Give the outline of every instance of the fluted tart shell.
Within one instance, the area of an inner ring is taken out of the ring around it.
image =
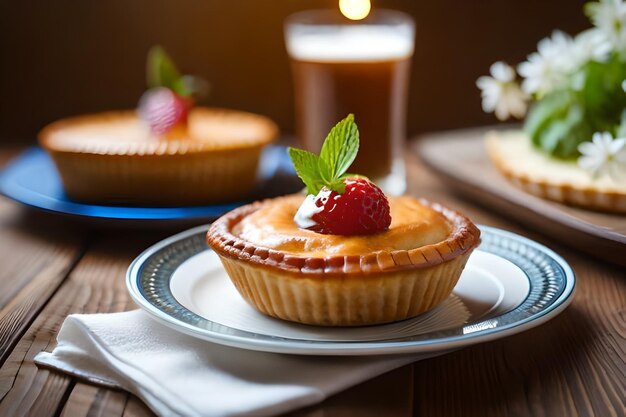
[[[486,147],[490,158],[496,167],[512,184],[526,192],[541,198],[593,210],[619,213],[626,213],[626,181],[617,181],[609,177],[595,178],[588,172],[579,167],[575,161],[564,161],[553,158],[533,148],[529,138],[522,131],[496,131],[487,133],[486,140]]]
[[[451,294],[472,251],[480,243],[480,231],[467,217],[438,204],[419,199],[420,204],[444,218],[449,230],[445,239],[424,246],[399,250],[380,250],[369,252],[365,247],[363,253],[350,255],[293,253],[277,250],[247,241],[234,232],[242,220],[268,204],[286,205],[304,199],[301,194],[246,205],[231,211],[213,223],[207,233],[207,243],[219,256],[229,276],[243,298],[252,306],[264,314],[277,318],[300,323],[325,326],[353,326],[379,324],[411,318],[437,306]]]
[[[248,197],[256,182],[259,159],[264,146],[275,140],[279,131],[274,122],[260,115],[233,110],[197,107],[190,111],[187,129],[174,129],[168,136],[154,137],[134,111],[118,111],[79,116],[60,120],[45,127],[39,134],[39,142],[53,158],[67,195],[74,200],[91,203],[141,205],[178,206],[222,203]]]

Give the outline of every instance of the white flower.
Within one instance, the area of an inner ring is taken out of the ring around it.
[[[586,11],[594,25],[603,32],[614,48],[618,50],[622,50],[626,48],[626,4],[621,0],[601,0],[598,2],[593,2],[586,5]]]
[[[597,28],[592,28],[579,33],[574,39],[573,49],[572,50],[574,63],[577,68],[589,61],[603,62],[607,60],[612,49],[612,46],[605,33]]]
[[[626,80],[623,80],[621,86],[623,91],[626,92]]]
[[[586,74],[581,70],[585,64],[590,61],[605,62],[609,57],[612,50],[612,46],[603,32],[597,28],[592,28],[579,33],[574,39],[573,45],[571,49],[572,59],[572,63],[575,69],[571,77],[570,86],[576,91],[580,91],[584,88]]]
[[[614,139],[610,133],[606,132],[595,132],[592,138],[592,142],[586,142],[579,144],[578,149],[582,155],[578,160],[578,165],[582,168],[591,172],[594,177],[601,176],[607,174],[616,181],[622,178],[626,171],[626,138],[618,138]]]
[[[530,54],[527,61],[519,64],[518,69],[519,74],[524,78],[522,85],[522,89],[529,94],[536,94],[540,97],[553,91],[567,84],[569,75],[577,69],[578,62],[573,39],[568,35],[560,31],[554,31],[551,37],[543,38],[538,44],[538,48],[537,52]]]
[[[500,120],[506,120],[511,115],[517,118],[522,118],[526,114],[527,106],[527,96],[520,88],[515,79],[515,72],[512,67],[502,62],[495,62],[490,68],[490,72],[491,76],[482,76],[477,80],[476,85],[481,89],[482,105],[483,110],[488,113],[495,112],[496,117]]]

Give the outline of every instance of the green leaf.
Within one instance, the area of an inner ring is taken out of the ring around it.
[[[626,110],[625,108],[622,112],[620,119],[620,123],[618,127],[617,128],[615,136],[617,138],[621,138],[626,137]]]
[[[323,176],[331,182],[341,177],[348,169],[356,157],[359,149],[359,132],[352,113],[333,127],[327,136],[321,149],[320,158],[327,164],[329,171],[328,173],[330,178]]]
[[[318,171],[320,176],[325,184],[330,184],[334,179],[331,171],[329,166],[328,165],[325,160],[324,160],[320,157],[318,157]]]
[[[550,124],[548,128],[542,132],[540,137],[541,139],[539,143],[540,148],[550,155],[555,153],[559,143],[562,139],[567,134],[569,129],[568,125],[565,120],[557,120]]]
[[[348,177],[345,173],[356,157],[359,146],[359,133],[352,114],[350,114],[331,129],[324,142],[319,156],[307,151],[289,147],[288,151],[297,174],[305,184],[309,194],[317,195],[323,186],[342,194],[345,190],[344,179]]]
[[[614,54],[605,62],[590,62],[584,67],[586,75],[586,80],[584,88],[581,95],[581,99],[591,116],[592,122],[602,124],[603,130],[607,130],[608,125],[613,127],[620,122],[622,109],[626,106],[626,95],[621,87],[622,82],[626,79],[626,63],[622,61],[618,55]]]
[[[210,83],[201,77],[192,75],[183,75],[177,82],[174,89],[179,95],[186,96],[192,95],[195,97],[204,97],[208,96],[211,90],[211,86]]]
[[[190,96],[194,93],[192,88],[191,87],[188,83],[184,81],[184,77],[182,77],[177,80],[174,83],[171,88],[171,89],[179,95],[185,97]]]
[[[325,184],[325,182],[320,174],[320,160],[319,156],[307,151],[290,147],[288,147],[288,153],[299,178],[303,181],[307,188],[307,193],[316,195]]]
[[[160,46],[153,46],[148,53],[147,66],[147,81],[149,88],[160,87],[167,87],[182,95],[176,88],[180,88],[181,79],[181,75],[175,66],[173,62],[164,49]]]
[[[580,95],[570,91],[559,91],[546,96],[535,104],[529,113],[525,122],[524,129],[531,138],[532,144],[547,154],[559,158],[573,158],[579,154],[577,147],[579,143],[589,140],[593,132],[592,127],[598,124],[593,122],[594,116],[585,105]]]
[[[534,145],[541,146],[540,139],[544,132],[549,126],[554,121],[565,117],[572,101],[571,95],[566,92],[557,92],[546,96],[535,104],[531,109],[525,121],[524,128],[525,132],[530,136]]]
[[[185,97],[193,96],[197,98],[207,96],[210,90],[210,84],[201,77],[189,75],[181,75],[173,62],[164,49],[160,46],[153,46],[148,53],[147,66],[147,82],[149,88],[162,87],[168,88],[175,92],[179,95]]]
[[[334,180],[329,183],[327,183],[326,187],[330,189],[335,191],[340,194],[343,194],[346,186],[343,178],[339,178]]]
[[[614,52],[605,62],[589,61],[580,67],[576,75],[577,84],[569,88],[549,94],[536,102],[531,109],[525,121],[524,129],[531,138],[534,145],[549,155],[559,158],[573,158],[579,156],[578,145],[583,142],[591,140],[593,132],[609,132],[614,135],[618,134],[626,134],[626,118],[624,114],[626,107],[626,94],[621,86],[626,77],[626,57]]]
[[[585,116],[583,108],[578,105],[572,105],[569,109],[565,118],[552,121],[548,127],[540,135],[539,147],[547,153],[556,157],[565,159],[575,157],[578,153],[577,148],[579,144],[590,139],[592,133],[584,117]]]

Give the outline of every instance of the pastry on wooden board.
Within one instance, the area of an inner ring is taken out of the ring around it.
[[[511,116],[523,120],[523,132],[490,133],[487,142],[489,154],[497,168],[517,186],[536,196],[587,209],[626,214],[626,41],[626,3],[622,0],[593,2],[585,4],[584,11],[593,26],[572,36],[557,29],[538,42],[536,51],[530,53],[525,61],[513,66],[501,61],[494,63],[490,69],[490,75],[479,77],[476,83],[481,90],[483,111],[494,113],[499,120],[506,120]]]
[[[626,213],[626,181],[618,181],[609,176],[594,177],[573,161],[556,159],[534,148],[527,136],[523,131],[492,131],[487,134],[485,143],[491,160],[501,173],[505,175],[513,184],[527,192],[537,196],[562,203],[590,209],[619,213]]]

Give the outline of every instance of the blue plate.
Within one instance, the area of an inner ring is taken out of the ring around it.
[[[34,147],[27,150],[10,163],[0,175],[0,193],[18,202],[37,209],[66,215],[97,219],[146,221],[195,220],[211,220],[233,209],[250,201],[241,201],[225,204],[201,206],[173,207],[140,207],[86,204],[69,199],[63,189],[61,181],[53,161],[42,148]],[[259,186],[254,197],[259,198],[295,191],[303,186],[293,179],[294,173],[285,146],[270,146],[262,153],[259,169]],[[284,183],[280,193],[273,190],[272,184],[274,177],[289,177],[287,186]]]

